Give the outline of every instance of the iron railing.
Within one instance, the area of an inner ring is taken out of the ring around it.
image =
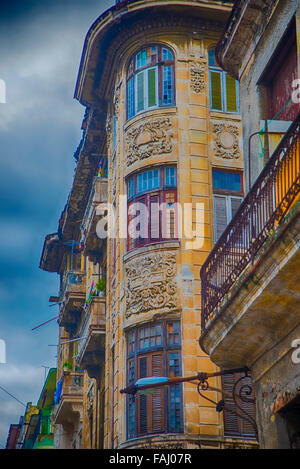
[[[63,275],[61,280],[59,296],[60,296],[60,301],[63,301],[67,292],[71,291],[78,292],[85,292],[85,272],[76,270],[66,270]]]
[[[300,191],[300,112],[297,117],[285,135],[242,203],[237,212],[217,242],[204,264],[200,272],[202,289],[202,315],[201,322],[203,331],[217,314],[216,310],[221,304],[231,288],[243,272],[255,259],[259,254],[260,250],[271,237],[282,219],[287,213]]]

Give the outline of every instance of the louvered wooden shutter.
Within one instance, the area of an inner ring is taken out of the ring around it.
[[[165,239],[174,239],[177,237],[178,229],[178,223],[176,209],[176,201],[177,191],[173,190],[165,191],[163,195],[164,209],[162,215],[163,232],[162,235]]]
[[[157,88],[156,83],[156,69],[151,69],[149,70],[148,71],[148,107],[154,106],[157,104],[156,91]]]
[[[157,389],[153,395],[149,396],[152,401],[152,433],[158,433],[164,431],[164,389]],[[152,376],[163,376],[163,356],[161,352],[159,353],[153,353],[151,358],[152,360]]]
[[[139,404],[138,407],[138,421],[139,433],[140,435],[145,434],[146,434],[148,429],[147,412],[147,398],[148,396],[140,394],[138,397]],[[140,357],[139,360],[139,378],[143,378],[147,377],[147,363],[148,357]]]
[[[148,242],[149,233],[148,218],[147,214],[149,209],[149,196],[145,196],[145,197],[140,198],[136,201],[145,207],[146,207],[147,211],[140,207],[141,209],[142,210],[137,209],[137,214],[135,215],[139,218],[139,222],[137,225],[137,229],[139,233],[139,236],[136,241],[137,242],[137,246],[142,246]]]
[[[233,388],[236,381],[243,375],[239,373],[227,375],[222,376],[222,382],[224,394],[225,407],[227,408],[223,410],[224,424],[224,436],[255,437],[255,432],[251,424],[241,417],[242,413],[236,406],[232,394]],[[239,406],[248,413],[251,417],[255,419],[255,407],[253,403],[238,400]],[[247,384],[251,385],[251,377],[243,379],[242,384]],[[239,391],[239,384],[236,390],[237,395]],[[230,396],[225,394],[229,392]],[[248,397],[253,397],[253,395]]]
[[[221,81],[222,77],[221,72],[215,71],[210,71],[210,83],[211,91],[210,89],[211,97],[211,108],[213,109],[222,110],[222,83]]]
[[[138,402],[138,435],[140,436],[145,434],[158,433],[164,432],[165,428],[164,419],[165,421],[164,402],[164,389],[157,389],[152,395],[146,395],[140,394],[137,396]],[[154,376],[164,376],[163,367],[163,352],[154,352],[152,353],[146,355],[148,356],[139,357],[139,378]]]
[[[130,250],[134,248],[135,246],[135,226],[133,230],[133,224],[134,222],[131,223],[131,222],[135,217],[135,215],[130,215],[129,212],[131,207],[133,207],[134,203],[135,202],[130,202],[128,205],[128,217],[127,224],[128,228],[127,239],[128,250]]]
[[[214,226],[215,238],[215,242],[218,242],[217,241],[224,231],[227,225],[227,205],[226,196],[220,196],[214,195]]]
[[[140,72],[137,76],[136,78],[137,80],[137,112],[142,111],[144,108],[144,72]]]
[[[149,214],[150,220],[150,227],[149,232],[150,242],[153,242],[160,239],[161,234],[160,233],[160,220],[159,195],[157,194],[155,195],[151,195],[150,198]]]
[[[229,112],[237,112],[238,110],[238,106],[237,87],[236,80],[228,74],[226,73],[225,77],[226,89],[226,110]]]
[[[235,215],[239,208],[243,199],[242,198],[232,197],[231,198],[231,215],[230,219],[232,219]]]

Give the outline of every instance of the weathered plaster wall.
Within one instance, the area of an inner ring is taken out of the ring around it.
[[[285,31],[295,13],[297,18],[297,33],[299,42],[299,30],[300,8],[298,0],[285,0],[279,2],[274,14],[271,18],[264,34],[257,43],[254,53],[247,64],[243,64],[241,69],[240,84],[241,110],[243,129],[244,146],[245,178],[246,186],[248,189],[248,148],[249,138],[251,134],[261,129],[260,122],[266,118],[266,111],[264,86],[258,84],[271,59],[278,44],[283,36]],[[265,164],[264,158],[258,158],[261,151],[258,135],[252,138],[251,149],[251,181],[253,183]],[[300,61],[298,61],[299,78],[300,76]]]

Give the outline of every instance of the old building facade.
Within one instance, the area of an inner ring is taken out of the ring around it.
[[[56,426],[55,447],[60,448],[213,448],[256,446],[253,430],[237,421],[224,424],[223,414],[216,412],[214,404],[200,397],[194,384],[186,383],[161,389],[150,395],[137,395],[135,399],[120,393],[121,389],[141,378],[152,376],[187,376],[202,371],[213,372],[218,368],[199,347],[201,296],[200,269],[213,245],[236,211],[244,195],[242,135],[237,81],[221,69],[215,59],[214,50],[232,5],[222,1],[172,2],[143,0],[118,3],[100,16],[92,25],[86,37],[74,97],[86,107],[82,141],[75,155],[78,161],[71,193],[60,220],[58,232],[46,237],[40,264],[41,268],[60,274],[61,284],[59,296],[50,298],[59,304],[58,384],[54,417]],[[216,402],[221,398],[221,393],[213,389],[208,396]],[[219,377],[210,382],[217,390],[223,388]]]
[[[300,136],[299,103],[299,36],[300,4],[298,0],[274,1],[250,1],[236,2],[222,37],[217,47],[217,59],[224,69],[240,81],[241,109],[243,128],[246,181],[249,192],[232,221],[219,240],[201,270],[202,288],[202,334],[200,340],[202,347],[217,365],[224,368],[239,366],[250,367],[256,396],[256,408],[260,448],[299,448],[300,422],[299,406],[300,378],[299,369],[300,321],[299,309],[300,291],[299,213],[300,185],[300,163],[299,140]]]

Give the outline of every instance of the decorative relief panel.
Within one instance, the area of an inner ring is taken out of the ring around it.
[[[120,99],[121,83],[119,83],[114,92],[113,100],[114,108],[114,112],[116,119],[118,119],[120,110]]]
[[[191,87],[194,92],[198,94],[204,92],[205,88],[205,77],[206,63],[207,63],[205,59],[201,59],[196,61],[195,61],[190,64],[190,73]]]
[[[108,150],[110,146],[111,130],[111,115],[108,111],[106,118],[106,126],[105,124],[106,130],[106,138],[107,144]]]
[[[173,134],[171,130],[172,127],[170,119],[164,117],[162,118],[156,118],[142,123],[137,126],[132,128],[127,131],[126,136],[127,165],[130,166],[136,161],[145,159],[157,155],[165,153],[170,153],[172,150],[172,143],[171,138]]]
[[[214,123],[215,147],[214,156],[218,158],[225,159],[239,159],[241,155],[239,144],[239,130],[238,126],[225,122],[220,123]]]
[[[176,272],[176,256],[175,252],[159,253],[156,252],[129,260],[125,266],[126,278],[126,285],[125,289],[126,301],[126,317],[135,314],[143,313],[152,310],[164,312],[162,311],[176,308],[177,304],[177,286],[175,278]]]

